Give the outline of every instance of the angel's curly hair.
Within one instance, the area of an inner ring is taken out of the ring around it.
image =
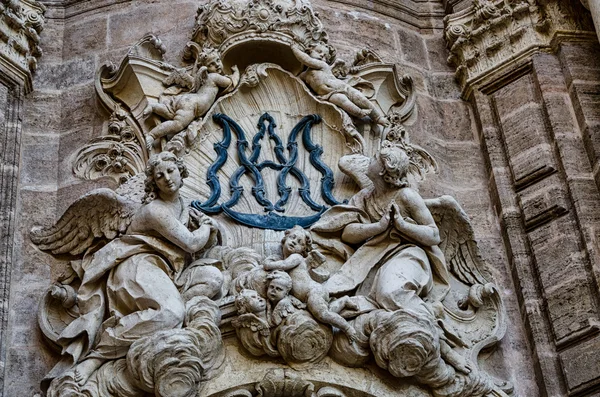
[[[326,48],[328,52],[325,59],[326,63],[330,64],[336,59],[337,53],[336,49],[331,45],[327,43],[323,42],[319,42],[317,43],[312,45],[305,51],[309,54],[314,48],[318,46],[322,46]]]
[[[282,281],[286,288],[288,294],[291,289],[293,285],[293,281],[289,275],[289,274],[284,271],[279,270],[275,270],[266,275],[266,280],[267,278],[269,284],[274,280],[278,280]]]
[[[406,151],[400,147],[393,145],[384,146],[379,151],[377,155],[377,160],[379,161],[383,168],[380,174],[385,182],[399,188],[406,187],[409,185],[407,178],[410,164],[410,159]]]
[[[198,65],[203,66],[207,66],[207,65],[211,59],[215,58],[215,57],[220,59],[220,55],[219,51],[215,48],[211,47],[204,47],[200,53],[198,54],[197,63]]]
[[[261,296],[255,290],[249,289],[242,289],[237,296],[234,303],[238,314],[242,314],[251,313],[250,308],[249,302],[251,299],[260,298]]]
[[[148,161],[145,171],[146,177],[145,182],[145,195],[143,201],[144,203],[148,203],[154,200],[157,196],[158,187],[154,179],[154,171],[156,166],[162,162],[174,162],[180,173],[181,179],[186,178],[189,174],[187,168],[181,159],[171,152],[164,151],[160,153],[152,155]]]
[[[313,242],[312,237],[309,231],[305,229],[298,225],[295,225],[293,228],[289,229],[284,232],[284,236],[281,241],[281,244],[285,243],[285,242],[289,235],[293,232],[298,232],[302,234],[304,238],[305,248],[303,252],[302,251],[302,256],[306,257],[309,253],[311,251]]]

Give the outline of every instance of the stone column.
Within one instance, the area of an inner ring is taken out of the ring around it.
[[[542,396],[591,395],[600,382],[600,328],[599,288],[600,284],[600,254],[597,241],[600,234],[600,138],[600,112],[596,98],[600,93],[600,49],[592,24],[580,3],[559,0],[541,5],[534,1],[501,2],[479,1],[469,8],[446,17],[446,38],[464,100],[472,102],[479,125],[481,146],[487,166],[490,191],[499,217],[523,316],[536,364],[535,370]]]
[[[3,0],[0,4],[0,396],[3,389],[5,359],[7,347],[5,342],[8,317],[11,273],[13,258],[13,245],[15,214],[17,199],[20,152],[21,122],[21,109],[23,96],[32,90],[32,75],[36,67],[37,59],[41,54],[39,46],[39,34],[43,27],[43,15],[45,8],[42,4],[34,0]]]

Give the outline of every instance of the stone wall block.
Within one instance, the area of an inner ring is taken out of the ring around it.
[[[107,46],[107,17],[99,17],[95,19],[88,18],[79,23],[70,23],[65,26],[63,42],[63,60],[68,60],[73,58],[77,58],[106,50]]]
[[[576,225],[567,215],[531,231],[529,235],[539,278],[546,301],[548,312],[557,344],[566,343],[572,338],[577,338],[592,331],[591,325],[597,318],[597,308],[586,268],[586,262],[587,258],[577,238],[578,233]]]
[[[567,194],[562,186],[561,182],[557,174],[553,174],[539,182],[529,186],[519,192],[520,205],[523,213],[526,230],[530,230],[567,212],[569,207]]]
[[[499,117],[501,118],[510,116],[529,104],[536,104],[536,96],[530,75],[526,74],[496,91],[491,97],[493,101]]]
[[[108,47],[115,48],[129,47],[149,32],[162,36],[170,32],[179,32],[190,31],[194,24],[194,19],[198,6],[198,2],[189,2],[173,1],[173,2],[158,4],[147,4],[143,7],[131,7],[119,14],[113,14],[109,16],[108,23]],[[167,48],[181,48],[184,42],[178,44],[174,43],[170,46],[166,42]],[[168,18],[156,18],[156,15],[168,15]],[[148,21],[152,21],[151,26]],[[188,38],[181,38],[185,40]]]
[[[49,185],[56,182],[57,176],[57,161],[56,156],[59,146],[58,136],[43,134],[41,135],[25,135],[23,141],[21,153],[22,155],[22,170],[20,178],[23,185]]]
[[[555,171],[556,167],[551,148],[547,139],[544,116],[540,107],[536,102],[537,100],[530,76],[526,75],[498,91],[493,95],[495,107],[502,129],[503,138],[514,179],[516,188],[519,189]]]
[[[402,59],[410,63],[424,66],[429,68],[429,63],[425,43],[421,36],[417,33],[409,30],[399,29],[398,34],[400,44],[400,48],[402,55]]]
[[[85,58],[77,59],[64,63],[58,64],[46,64],[40,65],[39,72],[36,76],[36,86],[41,89],[49,89],[58,90],[70,87],[88,81],[92,81],[95,73],[95,62],[94,58],[89,56]]]
[[[600,384],[600,356],[598,353],[600,350],[600,335],[576,345],[560,353],[560,360],[562,368],[569,390],[569,395],[575,394],[581,389],[586,389],[594,386]],[[598,396],[598,393],[585,394],[591,396]]]
[[[319,15],[325,26],[338,26],[334,31],[330,32],[330,38],[336,43],[336,47],[344,47],[351,51],[346,51],[341,55],[348,61],[352,61],[356,51],[362,49],[356,47],[354,40],[355,33],[358,32],[362,35],[369,38],[364,44],[364,48],[375,50],[376,53],[385,59],[395,62],[399,61],[399,51],[396,38],[395,26],[390,24],[388,19],[382,18],[356,10],[355,8],[346,10],[338,8],[334,9],[328,8],[319,8]]]
[[[597,82],[600,75],[600,44],[591,42],[573,43],[565,42],[560,45],[559,55],[561,63],[564,67],[564,73],[567,85],[571,85],[574,81],[586,81]]]
[[[31,134],[40,133],[58,133],[61,127],[61,113],[60,109],[61,103],[61,94],[54,92],[35,90],[25,98],[24,105],[28,110],[28,116],[23,121],[23,130],[27,133]]]

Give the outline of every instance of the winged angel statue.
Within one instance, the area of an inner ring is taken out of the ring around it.
[[[83,255],[83,259],[70,262],[74,274],[69,280],[55,286],[52,292],[72,314],[62,330],[49,326],[48,314],[39,317],[44,334],[62,350],[62,359],[47,376],[46,381],[51,382],[48,396],[99,395],[114,395],[115,386],[103,386],[113,391],[104,393],[98,384],[112,378],[100,375],[112,371],[114,379],[122,370],[113,367],[123,366],[127,355],[128,371],[140,371],[123,377],[118,394],[124,396],[136,396],[159,387],[158,372],[166,376],[160,395],[188,395],[175,393],[182,378],[156,366],[164,364],[182,371],[190,362],[182,362],[181,351],[186,346],[200,351],[193,355],[197,368],[192,368],[192,378],[207,375],[202,369],[208,369],[220,359],[221,336],[218,327],[219,309],[210,299],[220,291],[221,272],[212,266],[187,266],[185,255],[195,253],[216,244],[219,237],[218,229],[211,219],[186,205],[179,193],[183,178],[188,174],[183,162],[170,152],[162,152],[150,158],[146,171],[144,204],[132,202],[108,189],[98,189],[82,197],[72,204],[56,224],[50,227],[34,229],[31,234],[32,241],[42,249],[55,254]],[[195,297],[186,302],[185,290],[193,288]],[[149,385],[144,376],[143,371],[154,373]],[[193,325],[199,321],[205,323],[195,331]],[[98,389],[84,393],[90,384]],[[170,364],[160,363],[161,353]],[[177,356],[173,358],[175,350],[168,350],[177,344]],[[206,310],[211,304],[214,310],[207,315]],[[151,361],[156,367],[148,368]],[[207,334],[207,322],[211,331]],[[138,365],[130,364],[137,359]],[[185,324],[188,328],[179,330]]]
[[[504,396],[507,385],[493,379],[477,368],[476,359],[480,349],[503,335],[502,325],[495,328],[497,334],[478,346],[476,339],[463,336],[449,318],[460,314],[460,309],[480,307],[488,298],[497,300],[491,311],[503,311],[495,286],[487,282],[481,271],[483,264],[468,217],[451,196],[425,200],[409,186],[408,177],[411,173],[421,175],[438,167],[435,160],[423,149],[409,143],[402,126],[397,124],[388,133],[380,149],[372,159],[359,155],[340,161],[340,168],[355,180],[362,190],[353,196],[348,203],[332,207],[311,229],[314,241],[321,251],[340,266],[324,284],[331,295],[340,296],[355,291],[357,296],[367,296],[379,309],[357,316],[352,323],[363,343],[351,344],[340,332],[336,336],[330,354],[338,361],[351,366],[362,365],[373,354],[378,365],[398,377],[414,376],[417,380],[432,387],[435,396]],[[452,283],[453,289],[462,284],[466,297],[458,302],[446,299]],[[446,312],[455,312],[454,316],[445,316]]]

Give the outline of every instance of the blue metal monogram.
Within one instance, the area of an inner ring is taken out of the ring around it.
[[[324,149],[311,141],[311,127],[322,120],[318,115],[307,115],[294,127],[289,136],[287,147],[289,158],[285,156],[282,140],[274,130],[277,126],[274,119],[268,113],[264,113],[260,118],[257,126],[259,130],[253,139],[250,156],[247,155],[248,143],[245,132],[234,120],[223,114],[216,114],[212,117],[223,129],[223,140],[213,145],[218,157],[207,171],[207,183],[211,190],[211,196],[203,203],[194,200],[192,206],[208,214],[216,214],[222,212],[238,222],[253,227],[276,230],[285,230],[297,225],[307,227],[316,222],[328,207],[317,203],[311,197],[309,179],[296,165],[299,155],[297,138],[301,133],[304,148],[308,151],[311,165],[323,175],[321,182],[321,194],[324,201],[330,205],[341,204],[333,196],[332,191],[334,184],[333,171],[320,159]],[[240,166],[232,175],[229,182],[231,197],[226,203],[218,204],[221,193],[221,188],[217,173],[228,160],[228,149],[232,141],[232,129],[237,139],[237,155]],[[243,175],[248,175],[253,179],[252,195],[267,213],[266,215],[241,213],[232,209],[239,201],[243,193],[243,187],[239,184]],[[287,181],[289,174],[301,184],[298,190],[301,200],[317,213],[304,217],[295,217],[280,215],[274,212],[284,213],[292,190]],[[278,200],[274,205],[267,197],[261,171],[266,168],[279,171],[277,178]],[[266,134],[275,144],[274,152],[277,162],[267,160],[257,163],[262,149],[261,143]]]

